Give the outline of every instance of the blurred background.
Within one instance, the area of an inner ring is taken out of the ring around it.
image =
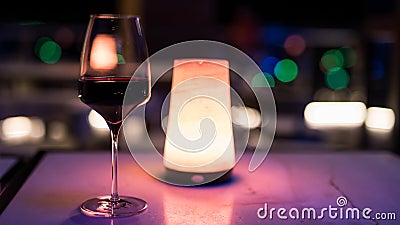
[[[131,13],[141,15],[150,55],[174,43],[190,40],[203,39],[219,41],[232,45],[250,56],[259,66],[268,82],[264,83],[255,75],[253,85],[264,85],[272,88],[277,108],[277,130],[272,148],[276,151],[285,150],[345,151],[356,150],[387,150],[399,153],[399,84],[400,2],[393,0],[379,0],[294,1],[285,0],[273,1],[247,1],[210,0],[194,1],[172,0],[108,0],[86,1],[76,0],[47,2],[48,1],[11,1],[0,9],[0,154],[31,155],[41,149],[55,150],[60,149],[89,151],[103,149],[109,151],[110,146],[109,133],[100,117],[77,98],[77,81],[79,74],[79,60],[85,29],[91,13]],[[235,109],[248,114],[249,122],[233,117],[234,126],[252,129],[248,148],[254,147],[258,139],[260,116],[256,106],[249,104],[247,108]],[[160,81],[148,105],[150,112],[170,88],[169,79]],[[149,126],[158,146],[163,145],[159,113]],[[139,121],[131,117],[125,125],[135,127]],[[135,130],[134,135],[139,140],[145,131]],[[122,149],[127,148],[121,140]]]

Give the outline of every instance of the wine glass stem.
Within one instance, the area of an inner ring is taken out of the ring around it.
[[[121,122],[117,124],[109,124],[110,129],[111,133],[112,154],[112,178],[111,195],[110,200],[114,202],[119,201],[118,188],[118,139],[119,131],[121,126]]]

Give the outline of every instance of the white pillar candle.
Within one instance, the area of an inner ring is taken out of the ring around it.
[[[170,97],[170,103],[168,121],[164,150],[164,164],[167,168],[183,172],[208,173],[226,171],[233,168],[235,161],[235,157],[231,113],[230,85],[229,76],[229,64],[227,60],[213,59],[175,59],[174,64]]]

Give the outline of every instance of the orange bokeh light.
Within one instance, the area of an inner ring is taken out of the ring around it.
[[[115,40],[112,36],[104,34],[102,34],[95,37],[90,55],[90,65],[93,69],[98,70],[110,70],[115,68],[118,62],[118,58],[116,50],[117,50]]]

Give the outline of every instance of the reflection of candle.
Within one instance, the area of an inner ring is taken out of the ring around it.
[[[93,69],[98,70],[109,70],[114,69],[117,64],[118,60],[117,56],[115,39],[112,36],[104,34],[99,34],[101,35],[97,35],[93,41],[93,44],[90,56],[90,65]]]
[[[233,137],[230,107],[231,107],[230,96],[229,69],[228,61],[224,60],[196,59],[180,59],[174,61],[175,65],[173,71],[172,86],[172,90],[170,94],[170,103],[167,130],[167,135],[164,150],[164,163],[167,168],[177,171],[195,173],[209,173],[225,171],[231,170],[235,162]]]

